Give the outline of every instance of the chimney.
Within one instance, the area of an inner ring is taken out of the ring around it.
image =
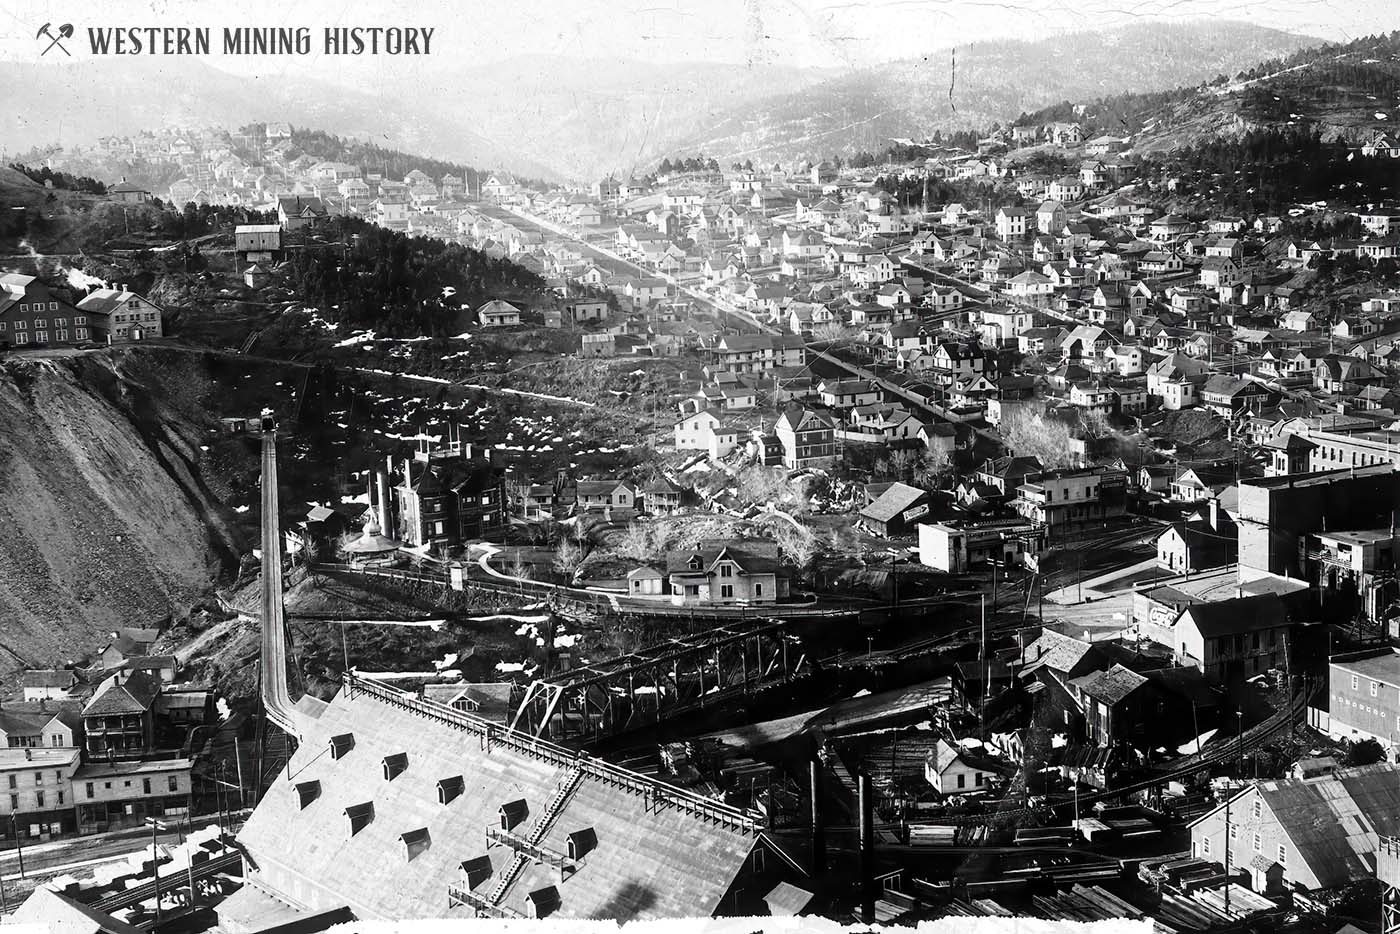
[[[821,792],[821,776],[822,764],[818,757],[814,756],[809,760],[809,778],[812,852],[812,869],[814,878],[819,878],[826,872],[826,847],[824,818],[822,813]]]
[[[875,894],[873,882],[873,796],[868,773],[862,768],[858,778],[859,845],[859,878],[861,923],[869,925],[875,922]]]
[[[1209,500],[1209,520],[1212,530],[1218,531],[1220,528],[1220,505],[1218,497]]]

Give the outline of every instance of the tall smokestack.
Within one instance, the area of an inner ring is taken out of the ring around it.
[[[375,475],[377,519],[382,534],[392,538],[394,534],[391,530],[390,519],[390,473],[392,469],[392,458],[388,458],[386,462],[384,469],[375,471]]]
[[[821,798],[821,777],[822,763],[814,756],[809,762],[810,808],[811,826],[812,862],[814,878],[823,875],[826,870],[826,846],[825,829]]]
[[[873,799],[868,773],[862,769],[858,778],[859,842],[859,876],[861,921],[865,924],[873,924],[875,919],[874,907],[875,897],[873,882]]]

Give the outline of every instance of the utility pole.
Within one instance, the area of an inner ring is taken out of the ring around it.
[[[18,859],[19,873],[22,880],[25,876],[25,871],[23,858],[22,843],[17,819],[18,815],[12,812],[11,817],[12,830],[15,836],[16,850]]]
[[[161,920],[161,899],[157,844],[158,831],[167,829],[167,825],[156,819],[147,817],[145,822],[152,829],[152,866],[155,895],[155,927],[159,927]]]
[[[1231,835],[1230,805],[1233,792],[1228,792],[1225,807],[1225,867],[1227,874],[1227,879],[1225,890],[1224,906],[1226,915],[1229,916],[1230,904],[1230,888],[1231,884],[1228,878],[1231,864],[1230,839]]]

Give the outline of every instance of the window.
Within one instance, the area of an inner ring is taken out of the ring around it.
[[[961,789],[965,788],[966,784],[966,774],[957,774],[957,788]]]
[[[35,333],[35,343],[48,343],[48,332],[42,330]]]
[[[1262,815],[1262,803],[1258,799],[1253,802],[1252,813],[1253,819],[1259,819]]]
[[[721,598],[732,598],[734,595],[734,590],[733,585],[721,585]]]
[[[18,795],[12,794],[9,796],[10,802],[10,808],[12,813],[19,811],[19,799]]]
[[[1262,849],[1262,836],[1258,833],[1253,834],[1253,848],[1255,852],[1260,852]]]
[[[1352,691],[1359,689],[1359,676],[1352,673],[1350,683]]]
[[[86,797],[90,799],[94,797],[95,795],[94,783],[88,781],[85,785],[85,789]]]
[[[42,318],[35,318],[33,324],[36,329],[40,328],[44,328],[48,325],[46,319]]]
[[[170,775],[167,782],[168,791],[173,792],[178,792],[178,777],[174,775]]]
[[[1229,830],[1229,838],[1231,842],[1237,841],[1238,835],[1238,828],[1236,825],[1232,825]]]
[[[43,773],[35,771],[34,776],[34,783],[37,787],[37,785],[42,785],[43,781]]]
[[[1286,850],[1285,845],[1281,844],[1278,846],[1277,861],[1280,866],[1286,866]]]
[[[152,793],[152,786],[150,778],[142,778],[142,786],[143,794],[148,795]]]
[[[36,808],[43,809],[46,805],[45,794],[42,790],[38,792],[36,792],[35,799]]]
[[[29,306],[25,304],[21,304],[18,308],[18,312],[22,314],[28,312]]]
[[[763,587],[762,583],[756,583],[754,586],[754,593],[755,597],[759,597],[763,596]]]
[[[0,320],[0,332],[4,332],[7,328],[7,323]]]
[[[28,325],[28,322],[24,320],[17,320],[15,323],[15,329],[18,331],[27,329]]]
[[[720,566],[720,576],[723,578],[729,578],[733,576],[733,567],[727,563]]]
[[[68,322],[67,318],[61,317],[56,317],[54,320],[54,326],[59,328],[66,327]]]
[[[17,776],[13,774],[8,775],[8,784],[9,788],[13,789],[17,787]]]
[[[75,326],[82,326],[87,324],[87,317],[84,315],[78,315],[74,317],[73,322]]]
[[[1378,683],[1372,680],[1369,685],[1369,692],[1371,697],[1377,697],[1378,693]]]
[[[66,342],[69,338],[69,333],[67,329],[60,329],[56,332],[55,339],[59,342]]]
[[[84,327],[77,327],[75,330],[75,339],[81,341],[88,339],[88,329]]]
[[[1202,855],[1208,857],[1211,851],[1210,840],[1209,836],[1202,839]]]
[[[57,793],[57,804],[61,806],[65,803],[65,796],[64,791],[60,789]]]
[[[49,311],[58,311],[58,302],[49,302]]]

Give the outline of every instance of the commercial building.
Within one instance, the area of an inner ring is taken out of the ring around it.
[[[1327,707],[1325,711],[1310,711],[1313,725],[1337,739],[1373,739],[1383,746],[1392,760],[1400,761],[1400,649],[1391,648],[1334,657],[1329,664]]]
[[[283,776],[274,781],[237,838],[246,855],[243,888],[218,907],[221,928],[236,932],[265,928],[270,913],[283,923],[346,907],[360,920],[475,917],[642,920],[696,916],[752,914],[778,883],[794,878],[796,866],[747,813],[439,704],[417,700],[367,682],[352,682],[309,722]]]

